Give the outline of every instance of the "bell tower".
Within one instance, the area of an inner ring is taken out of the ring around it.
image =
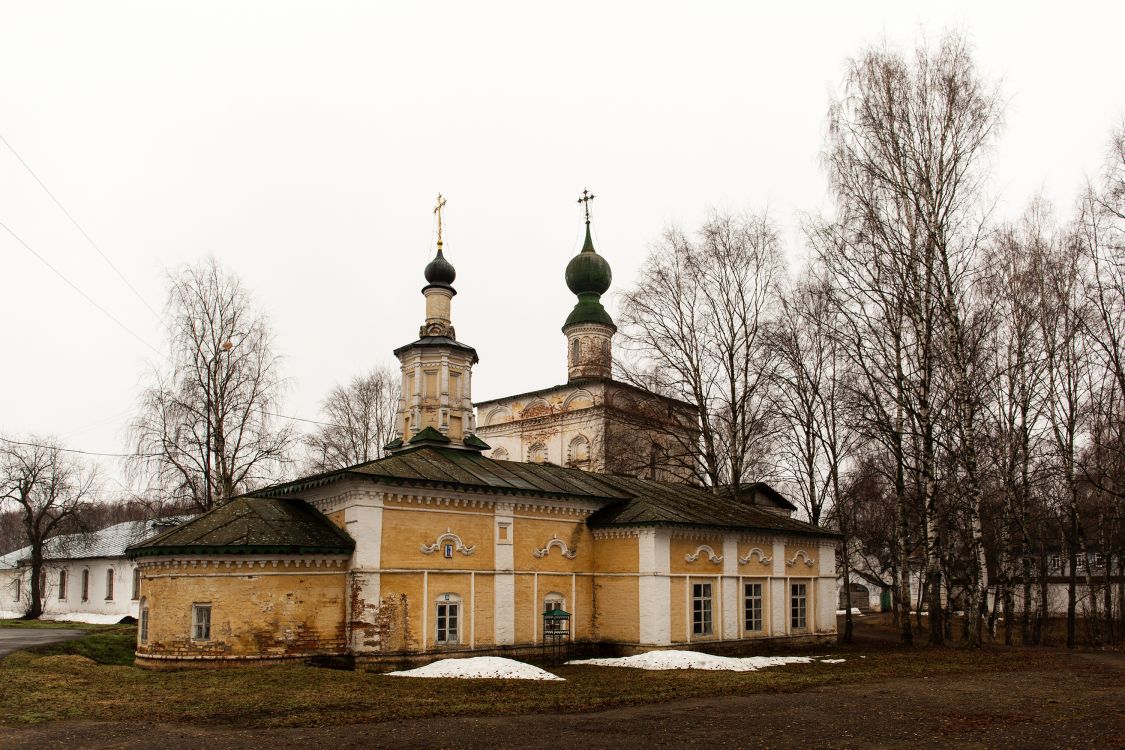
[[[457,275],[454,267],[444,256],[442,214],[447,201],[439,193],[434,211],[437,223],[436,255],[424,268],[425,285],[422,290],[425,300],[425,319],[419,330],[419,339],[393,351],[400,361],[402,377],[400,405],[398,413],[398,438],[386,447],[390,453],[411,445],[432,444],[477,451],[487,449],[487,444],[474,436],[475,422],[471,393],[472,366],[479,360],[475,349],[456,340],[451,314],[451,300],[457,293],[452,285]]]
[[[568,381],[584,378],[610,379],[612,374],[612,338],[617,329],[611,317],[599,299],[609,289],[612,279],[612,273],[608,262],[594,250],[590,225],[590,202],[596,197],[585,189],[578,201],[584,208],[586,229],[585,240],[580,253],[570,260],[566,268],[565,277],[568,288],[578,297],[578,301],[566,320],[562,329],[567,338],[568,354]]]

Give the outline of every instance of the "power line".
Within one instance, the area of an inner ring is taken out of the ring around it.
[[[114,316],[92,298],[35,250],[6,224],[0,220],[0,226],[5,230],[19,243],[104,315],[144,345],[159,355],[164,356],[157,348],[153,346]]]
[[[100,248],[66,208],[61,203],[58,199],[1,133],[0,140],[16,158],[78,231],[132,292],[158,320],[162,325],[167,326],[163,319]]]
[[[51,450],[57,450],[63,452],[95,456],[128,458],[147,457],[157,457],[164,454],[117,453],[99,452],[65,448],[55,445],[43,444],[25,441],[21,441],[0,437],[0,441],[12,444],[46,449]]]

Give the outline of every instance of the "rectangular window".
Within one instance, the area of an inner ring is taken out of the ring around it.
[[[459,604],[455,602],[438,602],[436,623],[437,627],[436,640],[437,644],[459,644]]]
[[[113,569],[106,570],[105,599],[107,601],[113,600],[114,596],[114,573]]]
[[[211,604],[194,604],[193,612],[192,640],[199,641],[206,641],[210,640],[211,628]]]
[[[22,578],[17,577],[14,582],[14,601],[18,603],[21,599],[22,589]]]
[[[712,635],[712,585],[708,583],[697,583],[692,585],[693,605],[693,635]]]
[[[791,629],[795,630],[807,628],[807,583],[793,583],[791,586]]]
[[[135,601],[140,599],[140,572],[139,568],[134,568],[132,578],[132,594],[131,598]]]
[[[89,595],[89,578],[90,576],[88,568],[82,571],[81,584],[81,599],[83,602],[88,601]]]
[[[139,634],[140,643],[147,643],[148,637],[148,629],[149,611],[147,606],[143,606],[140,611]]]
[[[744,630],[750,632],[763,630],[762,615],[762,583],[746,583],[744,589],[745,596],[744,609]]]
[[[65,601],[67,597],[67,570],[59,570],[58,587],[58,601]]]

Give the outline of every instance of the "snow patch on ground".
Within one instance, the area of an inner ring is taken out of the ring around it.
[[[790,657],[773,656],[731,657],[719,656],[697,652],[676,650],[646,652],[628,657],[579,660],[568,661],[567,665],[585,665],[636,668],[650,670],[696,669],[703,670],[722,670],[744,672],[788,664],[808,664],[823,658],[798,656]],[[834,664],[841,660],[823,660]]]
[[[821,663],[842,663],[846,661],[845,659],[841,658],[832,659],[828,658],[825,658],[820,660]]]
[[[471,657],[465,658],[440,660],[414,669],[386,673],[390,676],[430,678],[499,679],[515,679],[563,681],[560,677],[532,665],[510,659],[498,657]]]
[[[864,616],[858,607],[851,608],[851,613],[855,616]],[[836,615],[845,615],[845,609],[836,609]]]

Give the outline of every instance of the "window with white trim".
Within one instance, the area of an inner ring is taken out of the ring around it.
[[[796,630],[807,628],[807,583],[791,583],[791,629]]]
[[[440,596],[437,602],[436,611],[436,627],[435,642],[440,645],[455,645],[460,643],[459,633],[461,608],[461,601],[459,595],[446,593]]]
[[[693,635],[711,635],[713,631],[712,616],[713,608],[711,583],[693,583],[692,588],[692,623]]]
[[[18,602],[21,600],[22,590],[22,578],[17,576],[14,580],[14,594],[13,601]]]
[[[748,632],[763,631],[763,605],[762,582],[744,583],[744,630]]]
[[[137,601],[140,597],[140,570],[138,567],[134,567],[132,575],[132,600]]]
[[[192,641],[209,641],[211,637],[211,622],[212,608],[210,604],[193,604],[192,613]]]
[[[84,602],[88,601],[89,595],[89,584],[90,574],[89,569],[83,569],[81,579],[81,600]]]
[[[66,569],[59,569],[58,586],[58,601],[65,601],[67,597],[67,588],[68,578]]]
[[[105,600],[110,601],[114,599],[114,572],[113,568],[106,571],[105,594]]]

